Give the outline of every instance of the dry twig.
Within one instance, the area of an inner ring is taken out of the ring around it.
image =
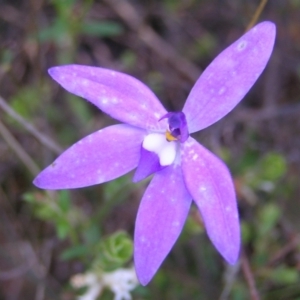
[[[260,299],[258,291],[256,287],[256,286],[253,274],[251,270],[249,262],[247,257],[245,253],[243,252],[242,251],[241,258],[241,264],[242,270],[244,274],[246,280],[250,293],[251,300],[258,300]]]
[[[58,144],[48,137],[43,134],[42,134],[31,124],[27,121],[8,105],[6,101],[0,96],[0,108],[4,111],[11,117],[19,123],[30,133],[36,138],[40,141],[39,142],[57,154],[60,154],[63,150]]]
[[[0,134],[1,134],[3,138],[9,146],[15,153],[33,175],[37,175],[39,171],[39,169],[35,162],[32,159],[23,148],[21,145],[14,137],[2,122],[0,120]]]
[[[267,3],[268,0],[261,0],[261,1],[254,14],[246,29],[246,32],[252,28],[254,26],[262,12],[264,8]]]

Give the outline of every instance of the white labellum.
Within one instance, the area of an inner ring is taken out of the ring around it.
[[[162,166],[166,166],[170,165],[174,162],[176,155],[176,142],[174,141],[167,141],[166,136],[163,134],[157,133],[153,133],[148,135],[144,138],[143,145],[142,145],[144,149],[155,153],[158,155],[160,164]]]

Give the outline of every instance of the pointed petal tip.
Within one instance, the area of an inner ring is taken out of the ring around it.
[[[171,250],[181,232],[189,211],[192,199],[185,187],[181,170],[181,168],[172,165],[156,173],[150,183],[141,201],[136,220],[134,238],[134,260],[137,276],[142,285],[147,285],[154,276]]]
[[[61,68],[56,66],[54,67],[52,67],[48,69],[48,74],[52,77],[54,77],[57,70],[57,69]]]
[[[210,238],[216,249],[226,261],[228,263],[231,265],[235,265],[238,262],[240,254],[240,236],[238,232],[235,232],[229,239],[221,241],[217,241],[211,237]],[[238,229],[239,231],[239,228],[235,228]]]
[[[232,252],[226,254],[226,258],[224,254],[224,258],[230,265],[234,265],[238,262],[240,254],[240,249],[239,245],[237,249],[233,249],[233,251],[230,251]]]
[[[37,188],[41,189],[50,190],[54,190],[58,188],[53,187],[50,181],[46,178],[48,173],[43,171],[40,173],[34,178],[33,183]],[[45,174],[46,176],[44,176]]]
[[[240,238],[238,234],[236,232],[231,238],[221,241],[223,240],[216,240],[214,236],[211,236],[209,230],[207,231],[208,235],[216,249],[224,259],[225,261],[231,265],[235,265],[238,262],[240,254]]]
[[[268,27],[273,30],[276,30],[276,24],[274,22],[270,21],[264,21],[260,23],[259,22],[258,26],[263,26]]]
[[[154,268],[149,265],[149,263],[147,264],[145,264],[145,260],[140,259],[138,254],[135,250],[134,258],[134,262],[136,274],[139,281],[142,286],[146,286],[152,279],[155,275],[160,266],[160,264],[158,267],[154,266]]]
[[[237,223],[238,228],[236,228],[237,230],[227,241],[223,241],[223,243],[213,243],[218,251],[223,257],[230,265],[234,265],[239,261],[241,243],[240,236],[239,226]]]
[[[39,188],[43,188],[43,185],[41,179],[40,181],[41,177],[42,176],[40,176],[42,172],[40,172],[34,179],[32,183],[37,187]]]
[[[154,275],[150,276],[142,276],[146,274],[141,275],[137,274],[137,277],[141,285],[144,286],[148,285],[149,281],[150,282]]]
[[[55,80],[61,75],[62,75],[67,71],[73,66],[75,65],[63,65],[61,66],[55,66],[48,69],[48,74]]]
[[[257,27],[255,28],[260,28],[266,32],[268,31],[271,36],[272,34],[273,39],[275,39],[276,33],[276,24],[271,21],[264,21],[260,23],[255,26],[254,28]]]
[[[40,186],[38,177],[39,176],[35,177],[32,183],[37,187],[39,188]]]
[[[188,124],[189,132],[192,133],[205,128],[218,121],[227,114],[239,103],[254,84],[267,65],[273,50],[276,34],[276,27],[274,23],[270,21],[265,21],[258,24],[252,28],[218,55],[205,70],[196,82],[189,95],[183,108],[186,118]]]

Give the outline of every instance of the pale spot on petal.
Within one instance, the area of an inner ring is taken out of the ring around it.
[[[181,223],[177,221],[173,221],[172,224],[173,227],[178,227],[180,224]]]
[[[90,86],[89,85],[89,81],[85,79],[83,80],[82,81],[82,85],[86,87]]]
[[[108,99],[104,97],[102,98],[101,99],[102,104],[107,104],[108,103]]]
[[[238,51],[242,51],[246,48],[247,44],[247,42],[245,41],[241,41],[237,46]]]
[[[219,95],[222,95],[226,90],[226,88],[222,87],[219,91]]]

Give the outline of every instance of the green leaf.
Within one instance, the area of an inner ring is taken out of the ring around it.
[[[34,203],[36,201],[35,196],[35,194],[33,193],[27,193],[23,194],[23,200],[24,200],[29,203]]]
[[[57,219],[57,215],[56,212],[52,211],[54,210],[46,204],[41,204],[39,203],[35,209],[35,215],[39,218],[43,220],[49,220],[53,222]]]
[[[260,165],[260,174],[259,174],[262,179],[271,181],[275,181],[281,178],[286,172],[287,166],[286,167],[286,162],[283,156],[279,154],[273,153],[268,153],[267,155],[262,158]]]
[[[274,227],[278,221],[279,218],[281,213],[279,207],[274,204],[267,204],[259,211],[259,215],[258,216],[260,221],[259,222],[258,230],[260,235],[263,236],[267,235]]]
[[[273,269],[270,275],[271,278],[275,281],[280,284],[291,284],[299,282],[299,275],[297,270],[295,269],[290,268],[281,266],[281,267],[276,268],[275,270]]]
[[[82,24],[81,27],[81,32],[88,35],[94,36],[105,37],[109,37],[119,35],[123,32],[123,27],[119,24],[115,22],[111,22],[107,21],[105,22],[87,22]]]
[[[34,86],[25,86],[27,87],[22,87],[18,89],[17,93],[12,96],[10,100],[10,104],[14,110],[22,116],[27,119],[30,119],[34,115],[41,104],[40,97],[40,92],[38,88]],[[17,122],[9,117],[10,121],[17,125],[18,126],[20,126]]]
[[[9,49],[2,49],[4,50],[0,52],[1,56],[0,54],[0,63],[3,69],[4,64],[5,65],[10,65],[13,61],[13,60],[15,54]]]
[[[73,95],[68,95],[66,96],[73,113],[79,119],[77,120],[83,124],[81,125],[83,125],[90,121],[92,117],[90,106],[84,101],[80,101],[83,99],[80,99],[77,97]]]
[[[241,226],[242,238],[243,244],[245,244],[250,243],[252,238],[252,234],[250,225],[246,222],[241,222]]]
[[[83,232],[85,241],[88,244],[95,244],[100,241],[101,236],[100,229],[99,230],[99,225],[96,223],[91,223],[87,229]]]
[[[66,219],[58,219],[56,225],[57,234],[59,239],[65,239],[70,231],[70,225]]]
[[[63,20],[58,18],[56,18],[53,23],[53,24],[48,27],[40,29],[37,34],[37,38],[38,38],[40,42],[46,42],[48,41],[55,42],[58,46],[60,43],[64,45],[67,39],[69,39],[71,33],[70,31],[69,24]]]
[[[120,59],[122,63],[126,69],[134,68],[137,62],[137,58],[136,54],[132,51],[128,51],[130,50],[126,51],[123,51],[125,52],[121,55]]]
[[[59,194],[58,204],[63,213],[67,213],[69,211],[71,204],[70,198],[69,191],[65,190],[61,190]]]
[[[74,246],[67,249],[61,254],[60,258],[63,260],[68,260],[80,258],[86,256],[87,256],[88,252],[88,247],[85,245],[76,245],[78,246]]]

